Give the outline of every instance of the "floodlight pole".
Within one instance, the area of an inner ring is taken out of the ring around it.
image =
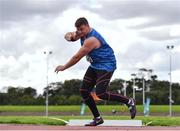
[[[142,90],[143,94],[143,106],[145,103],[145,76],[144,72],[147,72],[147,69],[143,68],[140,68],[139,70],[141,73],[142,80],[143,88],[143,92]]]
[[[45,116],[48,117],[48,110],[49,98],[48,100],[49,92],[48,79],[48,73],[49,59],[49,55],[52,54],[52,51],[44,51],[44,54],[46,54],[46,86],[47,84],[46,89],[46,102],[45,100],[46,105]]]
[[[133,80],[133,99],[135,99],[135,80],[136,74],[132,74],[130,75],[134,78],[132,78]]]
[[[169,50],[169,80],[170,78],[169,87],[169,115],[171,118],[172,114],[172,77],[171,73],[172,67],[172,50],[174,47],[174,45],[167,45],[167,50]]]

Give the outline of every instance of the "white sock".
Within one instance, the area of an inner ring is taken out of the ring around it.
[[[130,104],[131,100],[132,99],[129,99],[128,104]]]
[[[98,119],[102,118],[101,117],[100,115],[99,117],[95,117]]]

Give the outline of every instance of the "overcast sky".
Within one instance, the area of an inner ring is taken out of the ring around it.
[[[180,0],[0,0],[0,89],[4,89],[8,86],[30,86],[36,89],[41,93],[46,84],[46,56],[42,53],[45,51],[51,51],[54,53],[49,56],[49,82],[63,81],[67,79],[71,79],[75,78],[82,79],[83,76],[89,64],[84,58],[76,65],[69,69],[59,73],[58,75],[54,73],[55,67],[59,64],[64,64],[77,52],[80,47],[79,41],[73,43],[69,43],[64,40],[64,34],[69,31],[75,31],[74,23],[76,19],[83,16],[87,18],[91,26],[101,33],[109,44],[114,50],[117,61],[117,68],[112,79],[119,78],[129,80],[132,73],[137,73],[139,68],[144,68],[153,69],[153,73],[157,75],[159,80],[169,80],[168,71],[169,73],[169,53],[165,46],[173,44],[175,47],[172,51],[172,82],[180,82]]]

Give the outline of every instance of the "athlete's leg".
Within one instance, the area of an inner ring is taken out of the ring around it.
[[[93,98],[90,93],[91,93],[91,92],[95,85],[96,81],[96,76],[94,71],[90,66],[87,70],[83,79],[82,85],[80,89],[81,94],[84,101],[88,106],[92,113],[94,117],[95,118],[100,116],[100,115],[96,106],[96,104]]]
[[[97,70],[96,73],[97,71],[97,79],[98,77],[96,84],[96,93],[99,98],[104,100],[113,101],[117,101],[123,103],[127,105],[130,111],[131,116],[132,120],[135,116],[136,114],[136,108],[135,101],[134,99],[130,99],[127,97],[123,96],[119,94],[115,94],[108,92],[107,93],[107,88],[111,78],[113,74],[113,72],[101,71]]]
[[[111,78],[113,74],[113,72],[109,72],[100,70],[96,70],[97,76],[96,89],[96,93],[99,98],[105,100],[112,101],[116,101],[126,104],[128,104],[129,100],[128,98],[124,96],[119,94],[115,94],[108,92],[107,93],[107,88]]]

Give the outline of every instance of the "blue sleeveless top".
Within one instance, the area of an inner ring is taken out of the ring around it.
[[[115,57],[114,52],[112,49],[104,39],[97,31],[92,28],[91,32],[89,32],[85,38],[81,38],[80,43],[81,41],[81,46],[83,45],[85,40],[90,37],[95,37],[101,44],[100,48],[94,49],[89,53],[88,52],[87,59],[91,64],[90,66],[95,69],[102,70],[110,71],[114,71],[116,68],[116,61]]]

